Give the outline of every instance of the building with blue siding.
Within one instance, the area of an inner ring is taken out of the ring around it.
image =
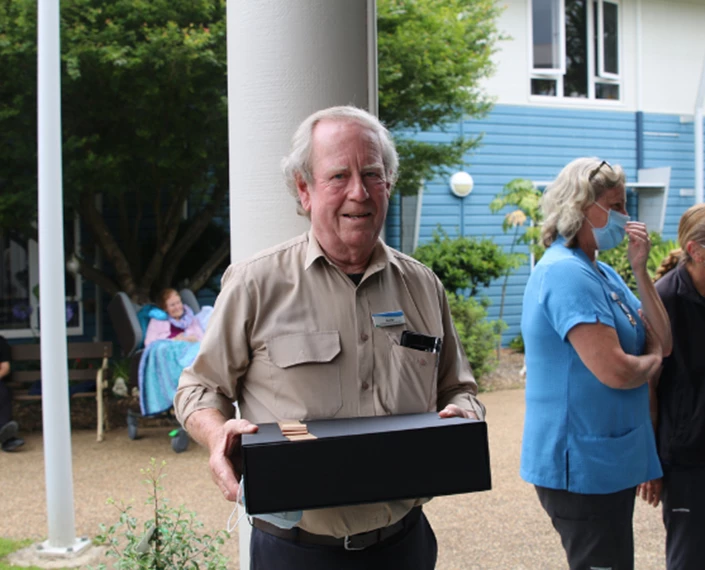
[[[450,190],[447,178],[427,182],[417,198],[404,198],[403,210],[398,196],[392,201],[385,234],[389,243],[406,251],[429,240],[439,226],[451,236],[462,235],[489,238],[509,250],[514,236],[502,232],[503,217],[510,209],[493,215],[488,206],[507,183],[516,178],[530,179],[540,188],[555,177],[565,164],[580,156],[595,156],[623,166],[628,178],[628,208],[632,217],[641,220],[668,239],[675,239],[680,215],[697,200],[702,201],[702,184],[695,171],[702,173],[702,161],[696,166],[696,118],[702,126],[700,86],[705,55],[705,0],[506,0],[499,27],[510,38],[501,42],[496,57],[496,73],[484,87],[496,100],[496,106],[484,120],[466,120],[443,130],[417,134],[421,139],[447,142],[461,134],[483,135],[482,144],[457,170],[470,172],[475,186],[466,198],[457,198]],[[508,326],[503,338],[505,344],[519,333],[522,295],[530,270],[529,261],[508,280],[503,317]],[[491,299],[489,318],[498,318],[502,279],[479,293]]]

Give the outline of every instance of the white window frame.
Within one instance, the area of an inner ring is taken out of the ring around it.
[[[621,62],[621,55],[620,40],[622,36],[621,29],[621,22],[622,18],[618,0],[592,0],[597,2],[598,13],[597,15],[598,21],[597,32],[598,36],[597,40],[598,52],[598,76],[602,79],[609,79],[617,81],[621,80],[620,73],[613,73],[605,71],[604,64],[604,54],[605,50],[604,41],[604,3],[615,5],[617,8],[618,19],[617,23],[618,29],[617,54],[618,69],[621,71],[622,67]]]
[[[39,284],[39,258],[38,243],[33,239],[28,240],[29,304],[31,308],[30,321],[30,328],[18,329],[0,329],[0,334],[6,338],[11,339],[31,338],[40,336],[38,312],[39,303],[34,293]],[[84,311],[82,295],[83,285],[82,276],[78,272],[75,276],[76,284],[76,295],[66,298],[66,302],[76,302],[78,310],[78,326],[67,327],[67,336],[84,335]],[[74,218],[73,228],[75,249],[76,254],[80,255],[80,220],[77,214]]]
[[[566,70],[565,37],[565,0],[557,0],[560,12],[561,58],[561,69],[535,69],[533,61],[533,0],[528,0],[527,5],[528,23],[528,50],[531,55],[528,85],[529,99],[535,101],[568,103],[573,104],[624,105],[624,88],[621,72],[623,65],[621,44],[624,38],[622,5],[620,0],[586,0],[587,67],[588,71],[587,84],[588,93],[586,98],[564,96],[564,78]],[[617,51],[619,74],[604,72],[604,3],[616,5],[618,10],[618,17],[617,28],[618,32]],[[541,95],[532,93],[532,83],[534,79],[541,80],[550,80],[556,82],[556,95]],[[619,99],[596,99],[596,84],[610,84],[619,86]],[[600,41],[596,41],[595,22],[596,16],[599,20],[597,33]],[[597,3],[597,14],[595,14],[595,3]],[[600,63],[596,72],[596,62]],[[595,49],[596,42],[598,48],[597,53]]]
[[[530,0],[528,4],[529,8],[529,21],[531,22],[530,35],[530,48],[532,73],[534,74],[546,76],[551,78],[564,75],[566,71],[565,60],[566,60],[565,53],[565,7],[564,0],[556,0],[558,3],[558,46],[558,59],[560,63],[558,67],[550,69],[544,68],[538,68],[534,67],[533,15],[533,0]]]

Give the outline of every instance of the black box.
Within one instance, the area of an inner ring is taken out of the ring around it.
[[[461,418],[440,419],[437,413],[310,421],[305,423],[309,432],[318,439],[291,441],[284,437],[278,424],[260,424],[257,434],[244,434],[242,441],[245,502],[248,514],[257,514],[429,497],[487,490],[491,488],[490,465],[486,422]]]

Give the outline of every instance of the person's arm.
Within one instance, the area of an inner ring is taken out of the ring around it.
[[[209,450],[209,465],[212,477],[228,502],[238,500],[240,490],[239,485],[242,472],[242,459],[241,446],[242,434],[249,434],[254,433],[258,430],[257,426],[244,419],[235,419],[227,420],[217,409],[201,409],[192,413],[188,418],[185,426],[189,434],[200,444]]]
[[[659,371],[662,359],[662,349],[658,338],[647,324],[647,339],[644,355],[636,356],[625,353],[622,349],[615,329],[610,326],[598,322],[578,324],[569,331],[567,337],[583,363],[603,384],[616,389],[630,389],[638,387],[650,381]]]
[[[6,361],[2,362],[0,362],[0,379],[2,379],[10,375],[11,369],[10,362]]]
[[[666,310],[655,288],[646,266],[651,245],[645,224],[638,222],[628,222],[626,230],[629,237],[628,258],[636,279],[637,287],[642,306],[643,313],[651,326],[654,335],[658,338],[661,345],[664,358],[671,354],[672,346],[672,336],[669,318]]]

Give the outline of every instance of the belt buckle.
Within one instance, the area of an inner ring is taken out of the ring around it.
[[[344,536],[344,546],[345,550],[350,551],[359,551],[363,550],[367,547],[366,545],[360,546],[353,546],[351,543],[351,538],[353,538],[349,535]]]

